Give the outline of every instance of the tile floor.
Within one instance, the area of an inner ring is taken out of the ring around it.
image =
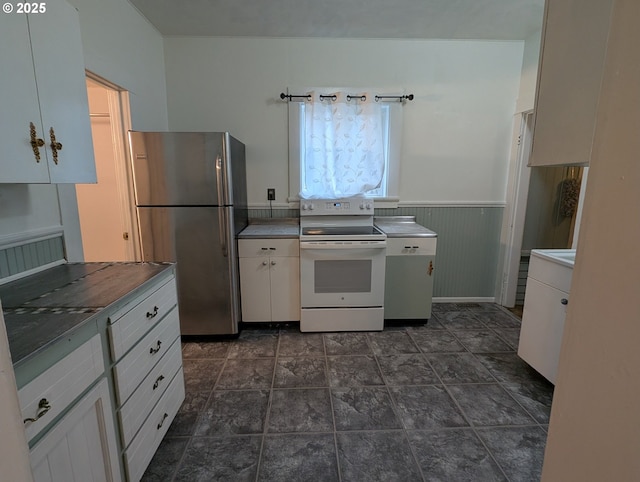
[[[290,325],[270,330],[244,330],[236,341],[187,342],[182,345],[187,398],[144,476],[145,481],[401,481],[539,481],[553,387],[516,356],[520,319],[494,304],[441,304],[434,305],[434,315],[425,326],[392,326],[381,332],[303,334]]]

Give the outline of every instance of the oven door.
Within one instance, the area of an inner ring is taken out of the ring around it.
[[[384,288],[386,241],[350,242],[346,241],[340,242],[323,241],[319,242],[300,242],[301,308],[352,307],[382,307],[384,299]]]

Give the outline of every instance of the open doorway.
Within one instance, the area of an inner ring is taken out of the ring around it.
[[[137,234],[137,220],[133,198],[132,179],[126,144],[126,133],[130,127],[129,102],[128,93],[107,81],[87,72],[87,89],[98,184],[85,184],[76,186],[82,239],[85,261],[140,261],[140,251]]]
[[[584,191],[585,169],[581,167],[527,167],[531,149],[533,112],[524,112],[518,122],[517,152],[512,163],[509,181],[505,218],[503,225],[504,258],[498,299],[500,304],[508,308],[521,307],[524,301],[529,258],[531,249],[566,249],[575,248],[581,212],[579,192]]]

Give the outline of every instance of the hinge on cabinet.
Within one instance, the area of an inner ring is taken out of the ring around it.
[[[433,265],[433,261],[429,261],[429,265],[427,271],[428,275],[431,276],[434,268]]]
[[[129,233],[127,232],[123,232],[122,236],[125,241],[129,240]]]

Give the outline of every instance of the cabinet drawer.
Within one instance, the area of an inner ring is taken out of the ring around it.
[[[159,320],[177,304],[177,295],[175,278],[173,278],[155,291],[144,293],[133,301],[109,317],[109,335],[113,361],[117,361]]]
[[[122,430],[123,446],[127,447],[152,409],[161,397],[168,385],[182,365],[181,350],[181,344],[178,337],[173,343],[167,352],[131,396],[120,410],[120,419]]]
[[[531,252],[528,277],[534,279],[563,291],[568,292],[570,291],[573,269],[572,267],[563,265],[540,256],[534,251]]]
[[[295,257],[299,256],[299,239],[242,239],[238,241],[238,247],[239,257],[255,257],[270,256]]]
[[[150,371],[168,350],[176,338],[180,336],[178,310],[175,306],[174,309],[126,355],[115,365],[114,372],[116,383],[116,389],[119,405],[123,405]]]
[[[164,394],[149,416],[125,453],[125,461],[127,468],[128,480],[139,481],[169,428],[183,401],[185,396],[184,381],[182,369],[180,369],[172,381]]]
[[[412,255],[423,255],[434,256],[436,253],[437,238],[387,238],[387,245],[386,252],[387,256]]]
[[[38,420],[25,423],[25,433],[28,442],[60,414],[104,372],[104,363],[100,335],[95,336],[20,389],[18,393],[23,420],[31,417]],[[46,406],[50,407],[47,411]]]

